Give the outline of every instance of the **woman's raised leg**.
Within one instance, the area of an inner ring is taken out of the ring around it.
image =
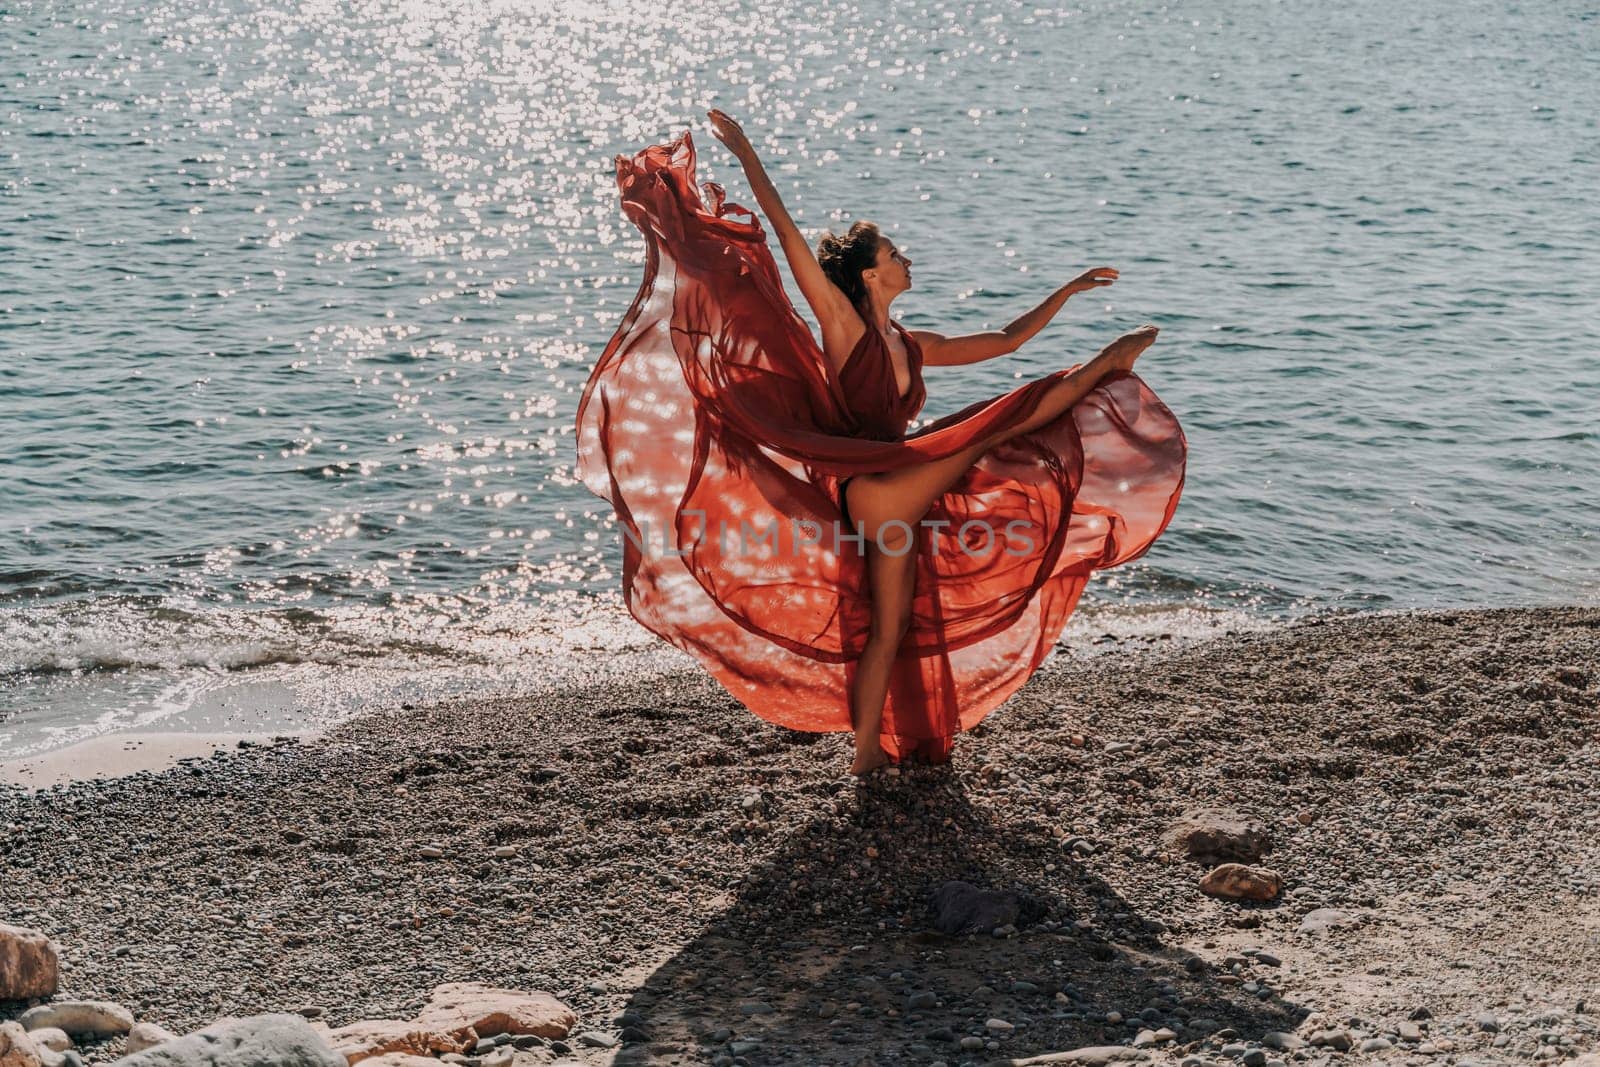
[[[1046,393],[1035,411],[1028,419],[985,440],[983,451],[1015,436],[1041,428],[1064,414],[1091,392],[1107,374],[1123,370],[1131,370],[1136,360],[1156,339],[1158,328],[1152,325],[1145,325],[1117,338],[1088,363],[1060,380]]]

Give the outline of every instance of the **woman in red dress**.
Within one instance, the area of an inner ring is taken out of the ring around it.
[[[762,718],[801,730],[854,731],[854,775],[911,754],[946,760],[956,733],[973,725],[1025,682],[1059,635],[1091,572],[1141,556],[1170,521],[1182,490],[1187,443],[1175,417],[1131,370],[1158,332],[1148,325],[1118,339],[1085,364],[1058,371],[905,434],[926,399],[922,366],[970,364],[1012,352],[1046,325],[1069,296],[1116,280],[1110,267],[1088,271],[1002,330],[953,337],[902,328],[888,313],[893,300],[911,287],[910,260],[869,222],[823,238],[816,255],[798,231],[738,123],[713,109],[713,130],[742,165],[823,333],[821,348],[785,296],[764,232],[751,211],[725,202],[721,186],[705,182],[708,204],[696,193],[691,135],[616,160],[624,211],[646,236],[646,279],[586,386],[578,414],[578,471],[588,488],[612,503],[624,532],[623,592],[634,618],[701,661],[729,692]]]

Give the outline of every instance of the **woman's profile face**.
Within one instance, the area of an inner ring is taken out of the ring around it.
[[[909,289],[911,285],[910,265],[913,261],[902,253],[891,240],[884,238],[879,245],[875,267],[880,284],[897,289]]]

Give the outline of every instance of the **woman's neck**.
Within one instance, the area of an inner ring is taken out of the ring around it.
[[[874,303],[869,305],[869,312],[867,320],[884,333],[888,332],[891,321],[888,306],[880,308]]]

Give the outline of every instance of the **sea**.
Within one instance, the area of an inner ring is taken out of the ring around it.
[[[705,119],[714,106],[739,119],[807,236],[871,218],[914,260],[914,286],[893,307],[906,327],[959,333],[1002,327],[1091,266],[1119,269],[1116,285],[1079,295],[1017,353],[977,365],[929,368],[927,420],[1087,358],[1120,332],[1148,320],[1164,331],[1138,370],[1183,422],[1190,448],[1186,488],[1171,526],[1145,557],[1094,579],[1060,647],[1277,626],[1311,614],[1600,602],[1600,107],[1600,9],[1585,1],[1242,2],[532,3],[501,0],[23,0],[0,7],[0,757],[30,755],[117,730],[311,730],[361,710],[458,697],[526,696],[601,679],[639,687],[692,661],[631,620],[619,599],[621,539],[609,507],[575,480],[574,416],[583,385],[643,278],[644,240],[620,211],[614,160],[691,128],[702,179],[753,208],[748,182]]]

